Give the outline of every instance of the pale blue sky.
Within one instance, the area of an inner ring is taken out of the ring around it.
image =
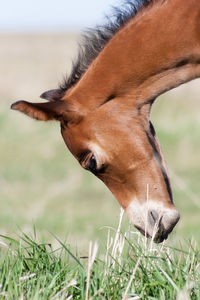
[[[0,0],[0,32],[5,31],[15,32],[38,31],[65,31],[71,29],[81,29],[89,26],[94,26],[94,24],[102,22],[104,13],[109,13],[111,5],[115,5],[119,4],[119,0]]]

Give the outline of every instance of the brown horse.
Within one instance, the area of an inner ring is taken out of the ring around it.
[[[38,120],[60,120],[62,136],[68,148],[84,169],[89,170],[102,180],[115,196],[134,224],[142,233],[158,242],[164,241],[179,220],[179,214],[174,205],[165,163],[155,131],[149,119],[151,107],[157,97],[167,91],[200,76],[200,0],[194,0],[134,0],[128,1],[125,11],[117,11],[116,19],[102,27],[98,28],[86,37],[85,46],[81,47],[79,56],[70,76],[58,89],[46,92],[40,96],[50,102],[42,103],[31,103],[24,101],[17,102],[12,105],[12,109],[18,110]]]

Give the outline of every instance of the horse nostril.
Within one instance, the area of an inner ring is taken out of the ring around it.
[[[159,215],[156,211],[152,210],[151,212],[150,210],[150,213],[152,217],[155,222],[158,220],[159,216]]]
[[[159,219],[159,215],[155,210],[151,210],[150,212],[149,210],[148,217],[149,221],[152,226],[153,226],[157,223]]]

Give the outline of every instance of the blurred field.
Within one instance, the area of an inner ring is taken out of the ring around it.
[[[72,58],[76,55],[78,34],[68,34],[64,35],[54,35],[0,36],[0,64],[1,68],[0,101],[0,214],[0,234],[10,234],[18,232],[18,227],[27,232],[31,231],[34,223],[41,235],[49,235],[49,231],[69,241],[75,248],[78,244],[79,250],[87,248],[89,239],[99,240],[100,244],[105,242],[106,232],[103,226],[116,226],[119,214],[119,205],[112,195],[101,182],[92,175],[82,169],[67,150],[60,136],[58,123],[51,123],[45,124],[31,120],[19,113],[10,111],[9,107],[12,102],[22,99],[33,100],[39,100],[39,95],[46,90],[56,88],[58,83],[70,68]],[[154,106],[152,114],[152,119],[161,142],[162,148],[169,166],[174,193],[175,202],[181,214],[181,220],[168,241],[177,241],[194,237],[200,244],[200,153],[200,81],[196,80],[161,97]],[[126,218],[124,227],[129,223]]]

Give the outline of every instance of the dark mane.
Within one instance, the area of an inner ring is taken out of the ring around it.
[[[77,60],[73,62],[73,66],[70,75],[65,78],[63,82],[60,86],[60,89],[64,92],[78,82],[89,66],[115,34],[117,33],[119,29],[123,27],[130,19],[134,17],[141,8],[149,4],[152,0],[124,0],[123,4],[123,8],[113,7],[113,12],[112,16],[106,16],[107,21],[106,24],[98,26],[93,29],[89,29],[83,33],[82,37],[82,41],[79,46],[79,51],[78,55]]]

